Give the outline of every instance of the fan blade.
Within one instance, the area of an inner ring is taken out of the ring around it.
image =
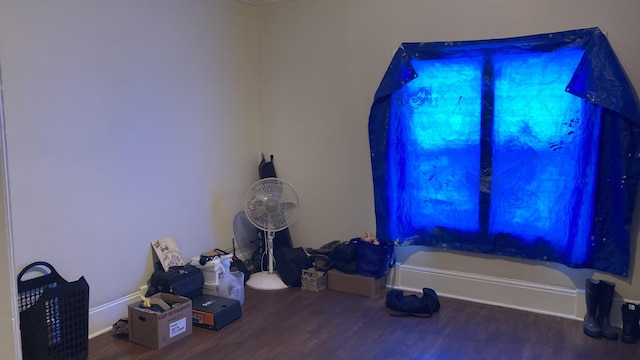
[[[264,179],[261,187],[261,191],[265,193],[270,195],[270,196],[279,198],[282,194],[283,190],[283,186],[281,182],[275,179],[267,178],[269,179]]]
[[[248,217],[255,219],[259,218],[265,215],[266,214],[266,210],[264,207],[264,202],[259,200],[255,200],[246,204],[246,207],[249,212],[250,216]]]
[[[248,199],[246,202],[246,206],[251,209],[262,207],[264,207],[265,200],[260,198],[255,197]]]
[[[287,223],[286,219],[284,217],[280,216],[271,216],[269,222],[271,226],[271,228],[276,229],[280,229],[286,227]]]
[[[256,189],[256,191],[251,194],[251,198],[254,199],[258,199],[262,201],[266,200],[269,197],[268,192],[264,192],[263,189]]]
[[[295,216],[292,215],[288,215],[288,213],[284,213],[281,217],[282,220],[281,221],[283,225],[284,226],[286,227],[287,225],[292,223]]]
[[[297,209],[298,207],[298,205],[294,202],[281,202],[280,205],[281,210],[290,210]]]

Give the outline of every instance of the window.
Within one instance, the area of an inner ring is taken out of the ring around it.
[[[590,267],[626,276],[629,256],[628,226],[632,215],[614,216],[612,204],[599,209],[602,197],[614,193],[598,181],[616,179],[627,183],[615,204],[633,210],[637,179],[630,179],[638,165],[636,144],[619,143],[625,132],[636,132],[638,127],[622,115],[610,120],[619,123],[617,131],[600,125],[611,112],[593,101],[594,97],[577,96],[569,91],[594,94],[593,80],[586,76],[594,34],[601,34],[596,28],[577,31],[503,40],[474,42],[403,44],[384,78],[373,105],[369,124],[372,156],[378,237],[401,244],[415,244],[560,262],[573,267]],[[613,162],[626,164],[622,171],[603,166],[613,155],[609,142],[623,144],[623,150]],[[636,102],[633,91],[627,97]]]

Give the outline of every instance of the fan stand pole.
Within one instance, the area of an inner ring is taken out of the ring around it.
[[[284,289],[288,287],[280,278],[278,274],[274,271],[273,242],[275,234],[273,231],[268,231],[267,240],[267,252],[269,260],[268,261],[268,272],[263,271],[252,274],[246,284],[249,287],[260,290],[275,290]]]
[[[267,243],[268,255],[268,273],[270,274],[274,274],[274,252],[273,247],[274,247],[273,243],[273,239],[274,237],[273,232],[269,232],[268,237]]]

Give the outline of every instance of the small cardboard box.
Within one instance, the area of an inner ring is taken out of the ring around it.
[[[382,278],[376,279],[372,277],[363,276],[358,274],[347,274],[334,269],[328,270],[328,288],[334,290],[365,296],[373,296],[382,292],[386,286],[387,278],[386,274]]]
[[[192,319],[194,325],[197,326],[215,330],[218,330],[238,319],[242,316],[241,304],[238,300],[205,294],[193,300]]]
[[[145,308],[140,308],[142,301],[128,305],[129,331],[129,340],[136,343],[155,349],[161,349],[179,340],[184,338],[192,333],[192,323],[191,319],[192,305],[191,300],[185,297],[180,296],[167,293],[158,293],[151,297],[152,303],[161,303],[161,300],[168,305],[168,309],[161,313]]]
[[[205,282],[203,289],[203,294],[210,295],[214,295],[218,296],[219,294],[219,285],[218,285],[215,283],[209,283]]]
[[[319,292],[325,290],[327,287],[327,279],[328,277],[326,272],[321,272],[312,268],[310,269],[303,269],[301,277],[301,289],[314,292]]]

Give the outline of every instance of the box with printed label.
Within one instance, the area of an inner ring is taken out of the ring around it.
[[[129,331],[129,340],[136,343],[155,349],[161,349],[188,336],[192,333],[192,303],[190,299],[180,296],[167,293],[159,293],[154,295],[150,298],[152,306],[149,308],[140,307],[144,303],[141,301],[128,305]]]
[[[203,294],[206,295],[213,295],[218,296],[220,295],[219,290],[219,285],[205,282],[203,289]]]

